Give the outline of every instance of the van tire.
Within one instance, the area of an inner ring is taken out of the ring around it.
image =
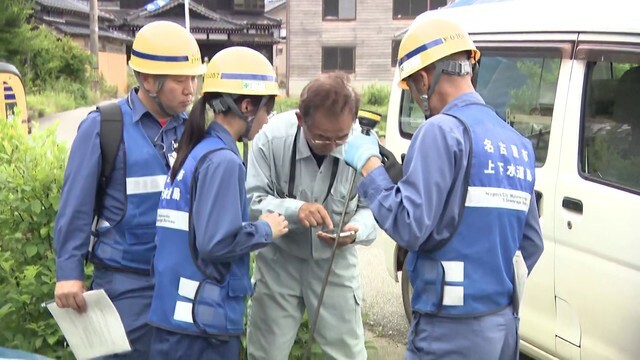
[[[411,299],[413,292],[411,284],[409,280],[408,271],[403,267],[401,278],[401,288],[403,304],[404,309],[406,318],[410,325],[412,321],[412,314]]]

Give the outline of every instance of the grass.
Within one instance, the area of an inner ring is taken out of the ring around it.
[[[82,87],[84,86],[63,81],[58,83],[51,89],[35,93],[27,93],[27,106],[29,113],[31,119],[38,118],[48,115],[75,109],[79,107],[97,104],[101,101],[112,98],[117,97],[117,87],[108,84],[101,76],[99,83],[99,90],[95,92],[91,90],[90,86]]]
[[[35,118],[39,118],[47,115],[69,110],[76,108],[77,104],[72,95],[64,93],[59,93],[52,91],[48,91],[38,94],[27,95],[27,106],[32,119]]]

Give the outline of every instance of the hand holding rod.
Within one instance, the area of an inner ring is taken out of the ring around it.
[[[311,322],[311,327],[307,346],[304,354],[303,359],[309,359],[313,343],[314,336],[319,318],[320,311],[334,260],[340,238],[340,233],[345,224],[344,224],[347,208],[350,201],[346,201],[342,211],[339,223],[338,232],[334,241],[331,254],[329,259],[329,263],[324,276],[318,301],[314,315],[310,320]],[[358,120],[363,134],[370,136],[371,131],[379,122],[381,118],[381,115],[364,110],[360,110],[358,114]],[[351,175],[347,200],[351,198],[357,174],[356,169],[351,169],[352,174]]]

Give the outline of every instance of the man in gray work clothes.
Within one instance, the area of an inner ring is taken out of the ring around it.
[[[257,253],[254,271],[255,291],[250,303],[247,342],[249,359],[287,360],[305,309],[311,319],[316,309],[324,275],[327,268],[334,240],[327,235],[338,227],[342,211],[346,203],[347,209],[343,231],[354,231],[356,235],[341,237],[324,298],[315,336],[326,357],[332,359],[366,359],[365,341],[361,313],[361,292],[357,253],[354,245],[370,245],[376,237],[377,226],[371,212],[359,199],[355,190],[348,189],[353,170],[342,161],[342,146],[353,132],[360,130],[355,120],[359,105],[359,97],[342,73],[323,74],[309,83],[302,91],[298,110],[280,114],[272,118],[253,141],[248,165],[247,190],[250,200],[251,217],[256,219],[264,212],[273,211],[283,214],[289,222],[289,233]]]

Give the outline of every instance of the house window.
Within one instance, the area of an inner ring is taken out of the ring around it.
[[[322,72],[340,71],[352,73],[355,72],[355,47],[322,47]]]
[[[391,49],[391,66],[394,67],[397,65],[398,56],[399,48],[401,40],[392,40]]]
[[[264,11],[264,0],[234,0],[234,10],[248,10],[255,11],[260,10]]]
[[[393,0],[393,17],[397,19],[400,18],[414,18],[423,12],[427,11],[428,7],[428,0]]]
[[[429,0],[429,4],[428,9],[431,10],[436,10],[447,5],[449,1],[445,0]]]
[[[323,0],[323,20],[354,20],[356,17],[356,0]]]
[[[439,8],[447,5],[447,0],[393,0],[393,18],[398,19],[415,18],[420,14],[428,10],[435,10]]]

